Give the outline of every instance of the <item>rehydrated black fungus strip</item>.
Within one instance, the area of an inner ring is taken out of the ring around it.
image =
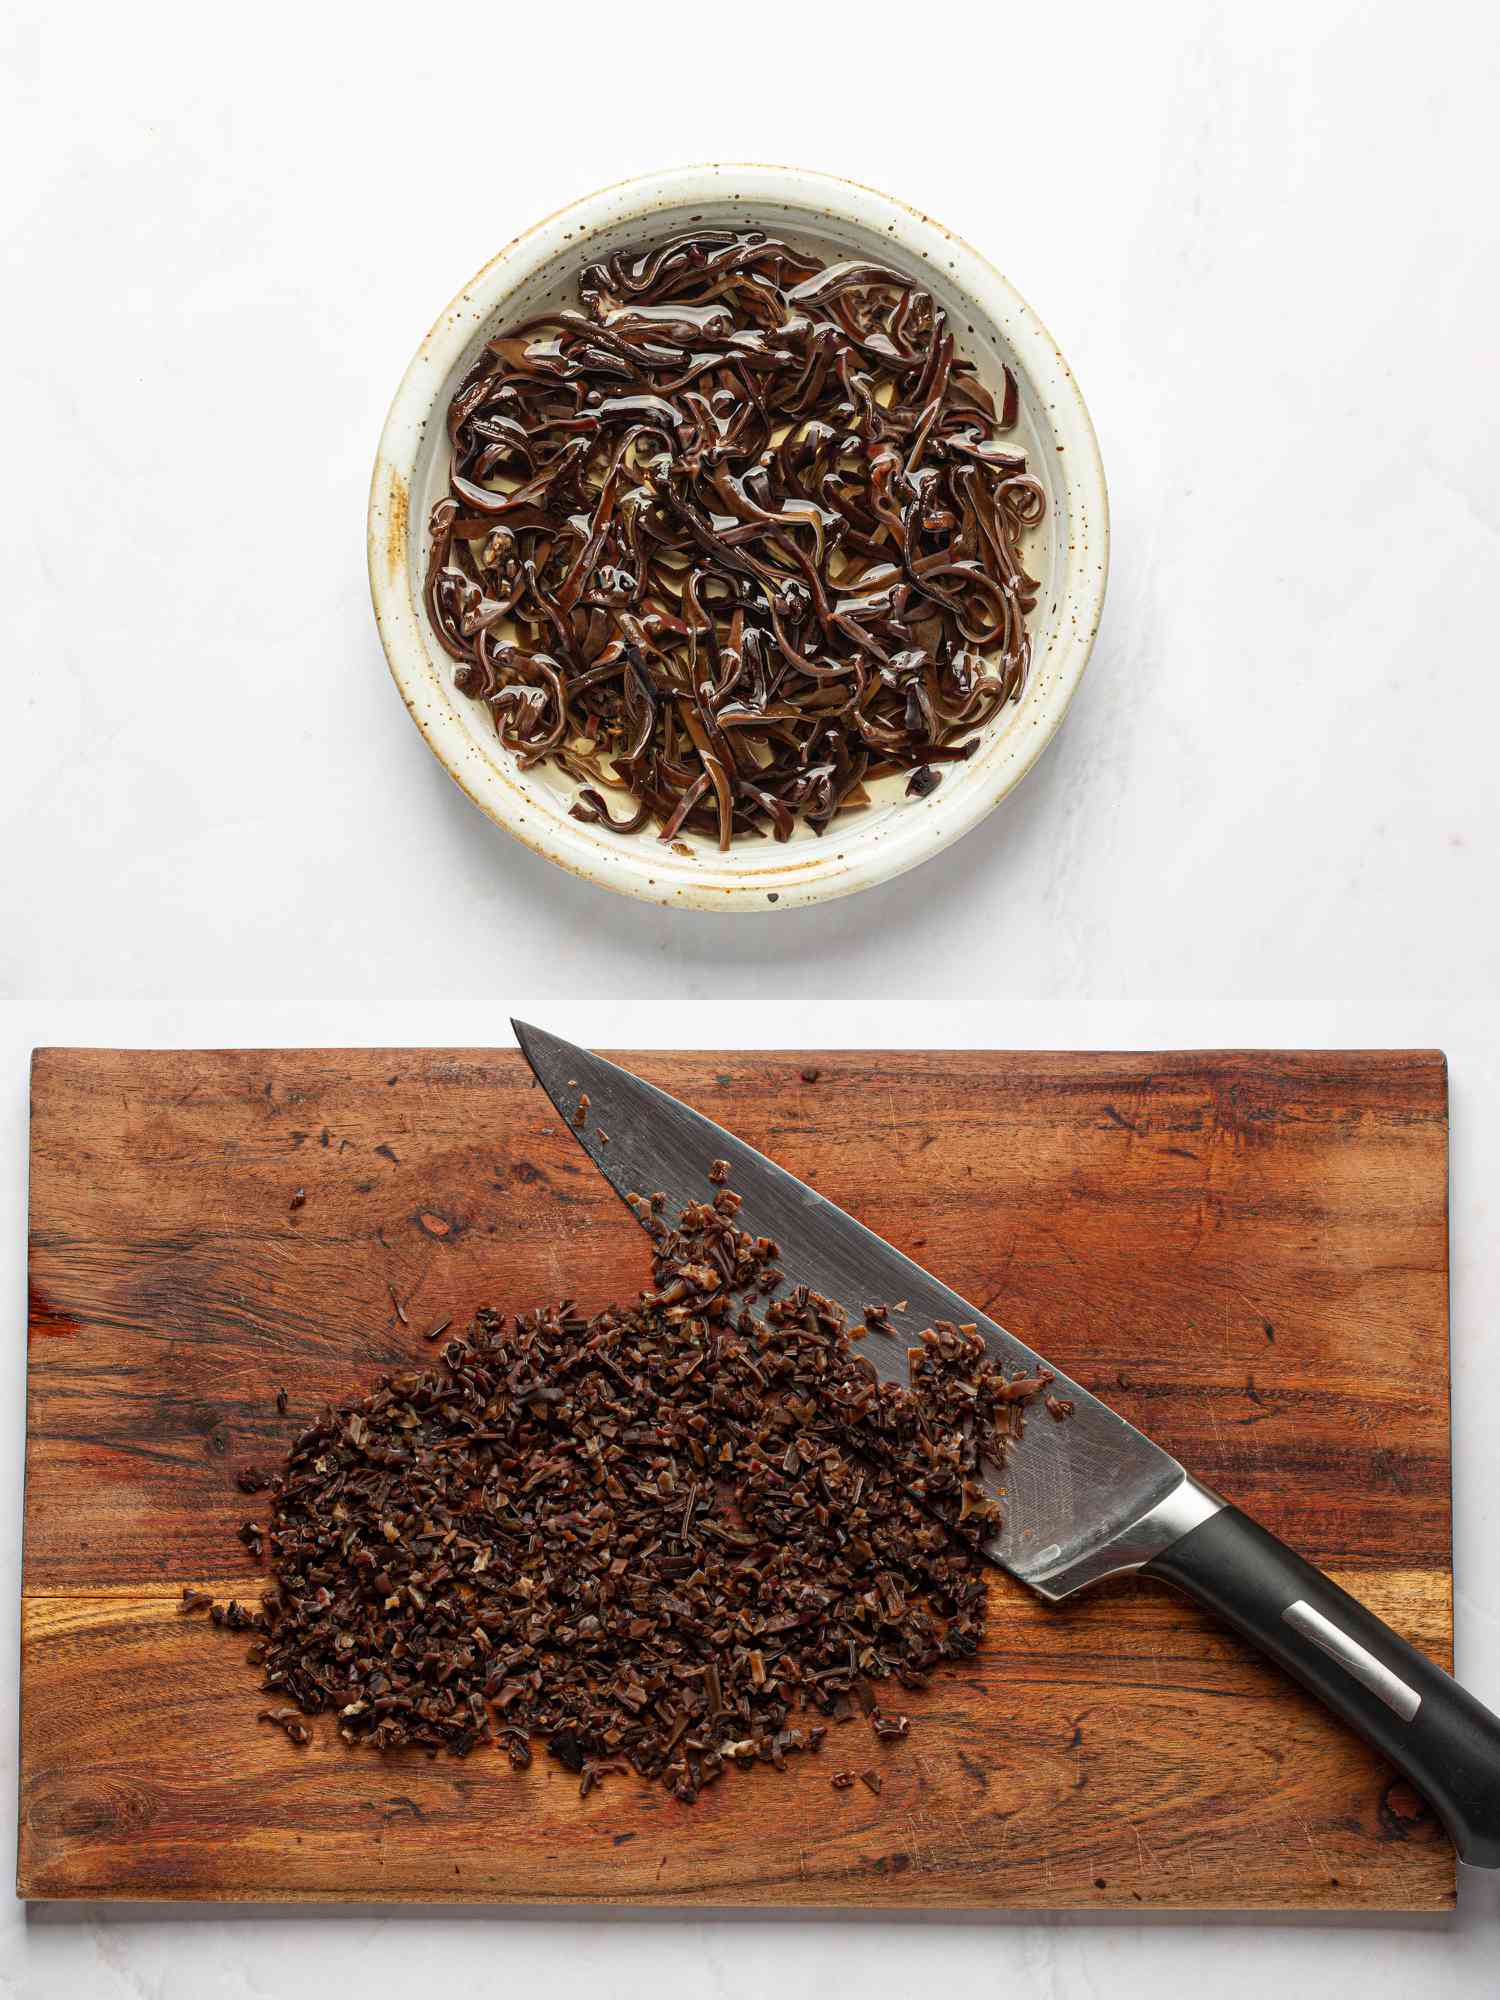
[[[687,829],[717,838],[790,836],[799,820],[821,834],[838,813],[867,804],[869,782],[902,771],[919,798],[940,783],[942,765],[972,755],[981,729],[1023,688],[1030,657],[1025,620],[1039,587],[1022,564],[1022,537],[1045,516],[1045,491],[1003,435],[1016,421],[1017,384],[1006,370],[1000,407],[958,350],[944,311],[916,277],[864,260],[825,265],[758,231],[699,230],[586,267],[577,301],[489,341],[449,407],[450,487],[431,513],[425,604],[461,691],[489,707],[502,742],[528,767],[550,760],[582,784],[572,815],[628,835],[653,822],[669,844]]]
[[[999,1519],[981,1467],[1002,1461],[1047,1376],[1007,1378],[971,1330],[940,1324],[911,1350],[911,1389],[881,1382],[848,1340],[840,1312],[803,1286],[769,1299],[781,1284],[776,1244],[738,1229],[734,1193],[725,1188],[669,1225],[656,1198],[638,1200],[653,1239],[653,1285],[632,1305],[585,1318],[568,1302],[507,1320],[482,1309],[468,1338],[448,1341],[438,1367],[385,1376],[372,1394],[305,1429],[275,1479],[268,1539],[274,1581],[257,1612],[214,1606],[214,1623],[254,1631],[265,1691],[292,1705],[265,1712],[301,1743],[293,1717],[331,1711],[346,1743],[464,1753],[491,1738],[521,1767],[537,1735],[587,1791],[624,1765],[690,1801],[732,1763],[771,1762],[820,1747],[827,1721],[862,1715],[877,1738],[903,1737],[908,1718],[879,1707],[874,1683],[921,1687],[941,1660],[971,1655],[984,1627],[984,1571],[974,1545]]]

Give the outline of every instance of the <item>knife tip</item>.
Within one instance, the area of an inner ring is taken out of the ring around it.
[[[559,1066],[576,1066],[585,1053],[558,1037],[516,1017],[511,1017],[511,1025],[521,1052],[540,1080],[546,1083],[551,1072],[561,1073]]]
[[[520,1052],[535,1076],[539,1077],[536,1039],[537,1031],[532,1025],[515,1017],[511,1017],[511,1026]]]

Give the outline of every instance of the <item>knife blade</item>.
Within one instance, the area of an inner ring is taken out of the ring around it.
[[[1047,1368],[1075,1410],[1062,1424],[1034,1424],[1003,1472],[1003,1529],[985,1546],[988,1557],[1055,1603],[1103,1577],[1137,1569],[1184,1590],[1225,1618],[1385,1753],[1430,1798],[1465,1861],[1500,1869],[1500,1719],[1328,1578],[1187,1472],[1177,1460],[1035,1350],[823,1196],[727,1130],[616,1064],[518,1020],[512,1022],[522,1053],[575,1139],[622,1200],[663,1192],[671,1212],[709,1197],[708,1168],[716,1158],[728,1162],[728,1183],[742,1199],[739,1226],[777,1241],[789,1278],[831,1298],[856,1325],[870,1303],[890,1306],[893,1334],[872,1326],[860,1349],[884,1379],[907,1383],[907,1347],[939,1318],[976,1327],[989,1354],[1012,1372]]]

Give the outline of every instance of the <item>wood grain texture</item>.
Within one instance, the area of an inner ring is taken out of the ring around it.
[[[422,1352],[421,1329],[489,1301],[511,1310],[571,1292],[590,1309],[641,1287],[645,1244],[511,1052],[315,1051],[176,1053],[49,1050],[34,1063],[19,1877],[23,1896],[923,1906],[1449,1908],[1454,1855],[1427,1810],[1378,1758],[1196,1608],[1151,1585],[1109,1585],[1056,1612],[997,1574],[985,1649],[912,1698],[908,1741],[878,1747],[858,1722],[786,1773],[731,1774],[690,1809],[631,1778],[578,1801],[576,1781],[543,1757],[519,1778],[489,1753],[462,1762],[345,1751],[325,1720],[302,1752],[256,1721],[257,1679],[237,1641],[175,1611],[183,1582],[254,1596],[258,1572],[233,1537],[254,1506],[232,1487],[237,1465],[271,1459],[306,1418]],[[763,1148],[1034,1342],[1446,1664],[1451,1648],[1445,1068],[1436,1054],[651,1054],[624,1060]],[[831,1790],[834,1769],[879,1762],[884,1792]]]

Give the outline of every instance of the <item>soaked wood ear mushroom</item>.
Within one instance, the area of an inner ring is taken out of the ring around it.
[[[576,301],[490,340],[448,408],[449,490],[430,515],[425,606],[462,692],[489,707],[501,740],[526,768],[549,761],[582,783],[572,815],[625,836],[654,823],[666,843],[691,830],[717,839],[790,837],[798,822],[821,834],[838,814],[866,805],[871,780],[911,772],[910,795],[929,796],[947,764],[972,756],[981,729],[1023,689],[1031,654],[1025,621],[1040,588],[1022,562],[1022,538],[1044,518],[1045,490],[1003,436],[1017,420],[1017,383],[1005,370],[999,405],[958,350],[944,311],[917,278],[864,259],[825,265],[757,231],[698,230],[588,266]]]

